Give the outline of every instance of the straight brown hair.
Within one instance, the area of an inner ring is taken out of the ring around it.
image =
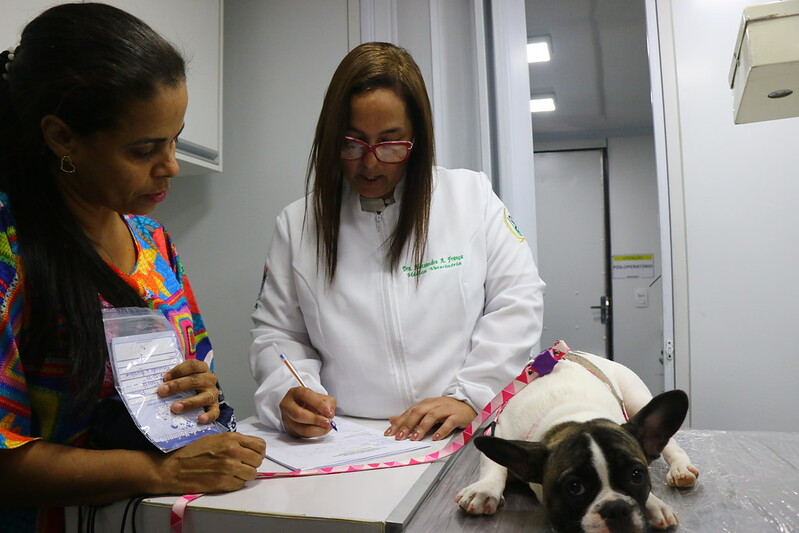
[[[404,187],[397,226],[387,241],[386,262],[390,269],[396,269],[406,246],[412,246],[413,264],[422,264],[426,247],[429,213],[433,187],[434,141],[431,108],[425,84],[419,67],[406,50],[390,43],[372,42],[359,45],[347,54],[336,69],[326,93],[315,133],[306,176],[306,208],[310,196],[317,229],[316,238],[317,254],[325,266],[328,282],[332,283],[336,273],[339,230],[344,178],[340,155],[345,131],[349,123],[352,97],[379,88],[391,89],[404,101],[414,132],[414,144],[404,178]]]

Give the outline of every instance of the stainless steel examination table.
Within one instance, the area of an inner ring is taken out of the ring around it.
[[[665,483],[666,463],[660,458],[650,468],[654,493],[674,509],[681,522],[675,533],[799,533],[799,433],[682,430],[675,437],[700,471],[699,483],[692,489],[672,489]],[[505,488],[506,504],[494,516],[472,517],[460,511],[453,500],[461,488],[477,479],[479,451],[470,442],[452,461],[438,483],[416,511],[404,530],[409,533],[436,532],[482,532],[487,531],[535,533],[552,531],[544,517],[544,512],[527,485],[517,481]]]

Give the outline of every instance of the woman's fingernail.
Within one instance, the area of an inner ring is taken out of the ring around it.
[[[436,433],[435,433],[432,438],[435,441],[440,439],[441,438],[440,434]]]
[[[415,440],[419,437],[417,436],[419,435],[417,431],[413,431],[410,435],[409,437],[411,440]]]
[[[163,377],[163,381],[170,381],[172,378],[171,373],[167,372]]]
[[[405,438],[405,432],[401,430],[396,434],[396,439],[399,440],[401,440]]]
[[[177,402],[173,404],[172,405],[172,411],[176,413],[181,413],[184,409],[184,404],[181,402]]]
[[[165,384],[158,386],[157,393],[159,396],[163,396],[167,395],[169,391],[169,387]]]

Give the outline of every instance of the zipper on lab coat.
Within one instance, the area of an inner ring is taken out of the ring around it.
[[[414,403],[410,387],[410,380],[408,374],[401,336],[401,328],[399,322],[399,315],[396,305],[395,282],[392,272],[387,270],[380,277],[381,297],[384,313],[385,323],[389,344],[387,348],[394,365],[398,388],[407,408],[411,407]],[[381,212],[375,215],[376,230],[381,243],[386,243],[385,226]]]

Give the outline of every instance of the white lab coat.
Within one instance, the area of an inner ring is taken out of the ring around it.
[[[306,215],[304,198],[288,205],[276,219],[276,228],[266,262],[264,280],[254,313],[250,357],[251,370],[259,386],[254,399],[259,419],[268,426],[283,429],[278,403],[297,382],[277,356],[281,351],[291,359],[310,389],[336,397],[338,414],[380,419],[399,414],[425,398],[445,396],[465,401],[478,412],[520,372],[541,338],[543,287],[528,244],[520,234],[484,174],[466,170],[449,170],[436,167],[425,260],[417,269],[407,252],[393,272],[386,267],[384,245],[398,218],[403,181],[394,193],[398,200],[379,214],[363,211],[357,193],[345,185],[340,225],[338,263],[333,285],[328,285],[324,263],[318,262],[312,207]]]

